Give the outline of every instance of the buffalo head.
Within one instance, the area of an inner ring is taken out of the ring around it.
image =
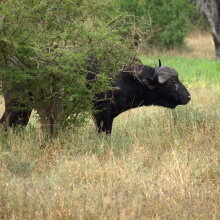
[[[160,67],[158,69],[156,62],[154,62],[155,64],[155,69],[153,77],[147,77],[142,79],[143,84],[149,89],[154,91],[154,93],[157,93],[161,99],[157,99],[156,103],[154,104],[161,106],[167,107],[170,108],[174,108],[178,105],[184,105],[188,103],[191,99],[191,97],[189,93],[185,87],[181,82],[178,77],[178,72],[173,68],[165,65],[161,66],[161,62],[158,63],[160,63]]]

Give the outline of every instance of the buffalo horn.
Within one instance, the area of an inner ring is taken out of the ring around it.
[[[159,58],[159,69],[161,66],[161,60]]]
[[[156,62],[154,60],[155,66],[155,77],[157,75],[158,77],[159,71],[159,70]]]
[[[157,80],[159,75],[159,70],[156,62],[154,60],[155,66],[155,70],[154,74],[153,81]]]

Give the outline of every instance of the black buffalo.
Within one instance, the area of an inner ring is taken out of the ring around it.
[[[97,100],[94,101],[94,108],[98,111],[94,116],[95,122],[99,132],[106,132],[108,135],[112,130],[113,119],[121,113],[132,108],[154,105],[170,108],[174,108],[178,105],[185,105],[191,100],[191,96],[185,87],[180,81],[178,77],[178,73],[174,68],[164,65],[162,67],[160,62],[159,69],[155,61],[155,69],[141,64],[134,64],[124,68],[115,78],[112,83],[113,90],[110,91],[105,94],[101,94],[97,96]],[[26,126],[29,120],[31,110],[24,111],[14,111],[12,107],[19,105],[16,99],[10,99],[9,95],[6,91],[4,94],[5,104],[5,111],[0,121],[2,123],[7,127],[15,126],[17,125]]]
[[[165,65],[161,67],[161,62],[158,69],[156,62],[155,63],[155,69],[148,66],[135,64],[130,66],[117,75],[112,87],[119,88],[113,91],[108,95],[109,99],[104,101],[95,103],[95,108],[101,111],[94,115],[94,118],[99,132],[104,131],[107,133],[111,133],[112,129],[113,119],[121,113],[132,108],[143,106],[147,106],[154,105],[161,106],[173,109],[178,105],[185,105],[191,100],[191,96],[185,87],[180,81],[178,77],[178,72],[173,68]]]

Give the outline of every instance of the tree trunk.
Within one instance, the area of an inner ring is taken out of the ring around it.
[[[216,59],[219,60],[220,60],[220,42],[216,40],[216,42],[214,38],[214,40],[215,48],[216,55]],[[220,34],[219,33],[219,35],[220,35]]]
[[[201,6],[201,10],[205,15],[210,23],[211,31],[213,38],[215,46],[216,55],[216,59],[219,60],[220,60],[220,0],[198,0],[198,4],[202,5]]]

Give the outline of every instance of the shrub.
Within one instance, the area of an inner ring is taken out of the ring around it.
[[[166,46],[183,45],[185,36],[187,36],[190,23],[190,18],[195,11],[195,4],[193,4],[188,0],[152,0],[134,1],[120,0],[116,2],[118,2],[121,7],[122,12],[127,10],[128,14],[137,16],[136,19],[136,24],[140,27],[143,32],[145,32],[153,29],[154,33],[150,39],[150,43],[161,46]]]

